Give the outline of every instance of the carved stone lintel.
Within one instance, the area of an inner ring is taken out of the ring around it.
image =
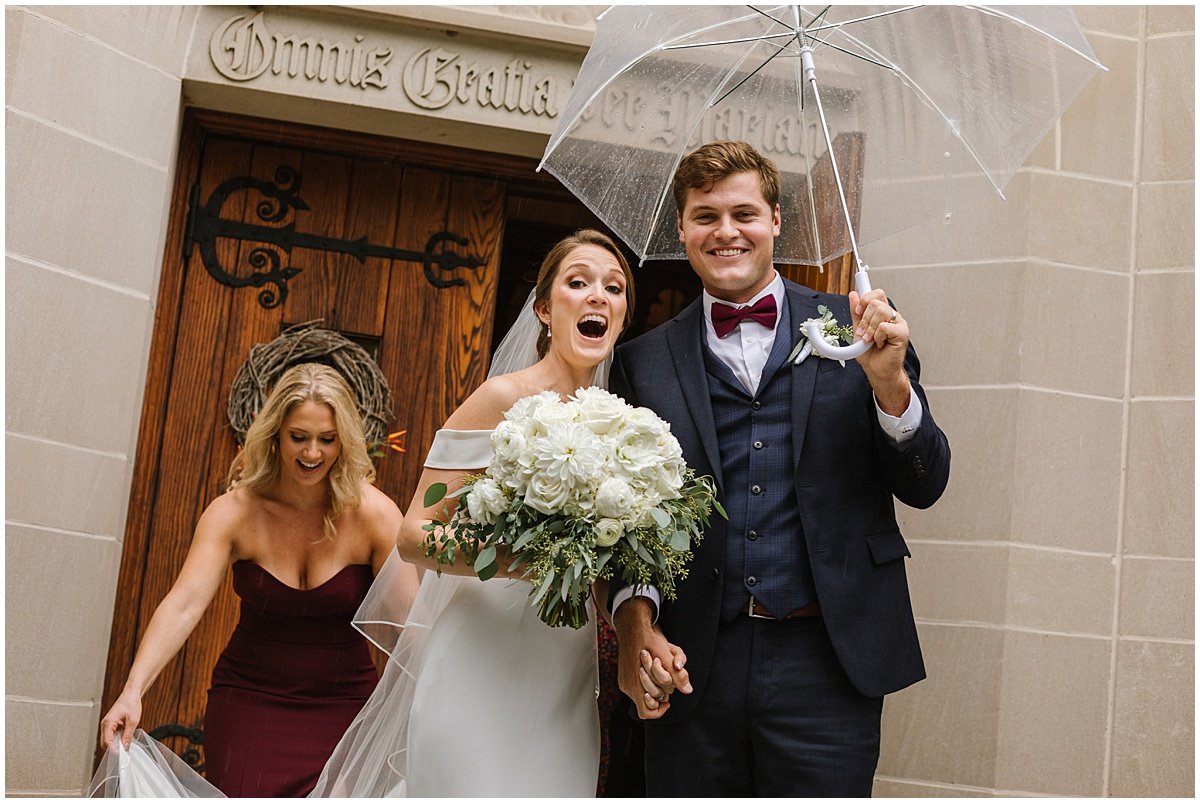
[[[491,13],[496,15],[536,21],[593,31],[595,27],[595,18],[608,7],[604,5],[482,5],[472,7],[478,11]]]

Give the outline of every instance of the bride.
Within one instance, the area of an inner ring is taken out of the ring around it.
[[[517,400],[549,389],[567,397],[579,388],[603,383],[609,357],[633,310],[632,276],[626,260],[610,238],[594,230],[582,230],[554,245],[541,266],[531,301],[494,356],[490,378],[459,407],[436,434],[396,543],[400,558],[428,569],[412,609],[395,644],[382,644],[391,659],[378,689],[340,742],[313,795],[443,797],[512,796],[594,796],[598,772],[599,730],[596,702],[596,628],[551,628],[540,621],[529,600],[530,585],[503,570],[494,579],[482,583],[462,561],[438,571],[437,559],[425,556],[425,528],[435,515],[443,519],[442,503],[426,508],[424,494],[433,483],[445,483],[451,492],[460,487],[462,475],[481,472],[491,460],[491,432]],[[364,618],[378,622],[389,617],[369,614]],[[386,605],[386,592],[373,595]]]

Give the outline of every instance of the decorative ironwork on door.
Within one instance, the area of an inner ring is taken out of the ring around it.
[[[438,288],[465,285],[462,277],[446,278],[434,271],[435,264],[441,274],[464,268],[474,270],[483,265],[484,260],[447,249],[446,244],[468,247],[469,239],[445,230],[432,234],[421,251],[370,243],[365,236],[354,239],[342,239],[296,231],[294,222],[281,226],[268,225],[284,220],[290,210],[311,209],[300,196],[301,176],[285,164],[275,168],[274,183],[243,175],[226,180],[201,204],[199,183],[191,189],[186,225],[183,256],[186,263],[195,246],[199,248],[201,259],[208,273],[218,282],[231,287],[261,287],[258,299],[261,306],[268,309],[281,305],[289,295],[287,282],[302,271],[285,263],[280,252],[289,254],[296,248],[349,254],[363,264],[368,256],[420,263],[430,284]],[[268,244],[250,249],[247,260],[253,270],[245,275],[237,275],[222,266],[216,247],[219,238]],[[248,189],[257,191],[264,197],[255,206],[255,212],[261,223],[250,223],[221,217],[222,208],[233,193]]]
[[[205,770],[205,762],[202,754],[198,746],[202,746],[204,741],[204,734],[201,728],[190,727],[175,723],[168,723],[150,730],[148,735],[161,742],[165,742],[172,737],[182,737],[188,741],[181,751],[177,749],[175,751],[188,766],[201,773]]]

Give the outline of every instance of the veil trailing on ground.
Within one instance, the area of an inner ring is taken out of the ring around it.
[[[405,797],[407,792],[409,719],[420,676],[428,656],[426,646],[432,626],[465,583],[478,583],[475,578],[425,572],[415,599],[409,607],[400,577],[401,559],[394,550],[354,617],[354,626],[388,655],[387,665],[373,694],[347,730],[324,769],[311,797]],[[494,352],[488,374],[489,378],[519,371],[539,361],[536,345],[543,325],[532,308],[535,294],[531,292],[517,319]],[[602,386],[607,379],[609,359],[597,368],[596,384]]]
[[[85,793],[85,797],[129,798],[224,798],[223,794],[199,775],[169,749],[138,728],[129,748],[125,749],[119,730],[102,759]]]
[[[408,722],[417,685],[427,654],[425,647],[432,626],[458,589],[460,581],[470,579],[427,571],[407,617],[385,622],[386,604],[381,602],[387,591],[399,588],[393,578],[400,567],[401,557],[393,551],[355,618],[354,624],[388,655],[387,664],[373,693],[342,737],[322,772],[310,797],[406,797]],[[370,609],[372,603],[384,606]]]

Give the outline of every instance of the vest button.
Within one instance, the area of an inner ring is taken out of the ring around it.
[[[757,539],[759,537],[757,532],[754,530],[750,530],[747,534],[748,539],[752,541]]]
[[[719,577],[720,572],[718,568],[712,568],[710,572],[710,579],[716,581]]]
[[[751,494],[758,495],[762,493],[762,490],[760,486],[756,484],[751,487]]]
[[[751,576],[746,579],[746,584],[749,586],[754,586],[758,584],[758,580],[755,576]]]
[[[751,405],[752,410],[759,410],[762,406],[762,402],[755,400]]]
[[[761,441],[754,441],[753,446],[754,449],[759,450],[757,449],[762,449],[764,447],[764,443]]]

